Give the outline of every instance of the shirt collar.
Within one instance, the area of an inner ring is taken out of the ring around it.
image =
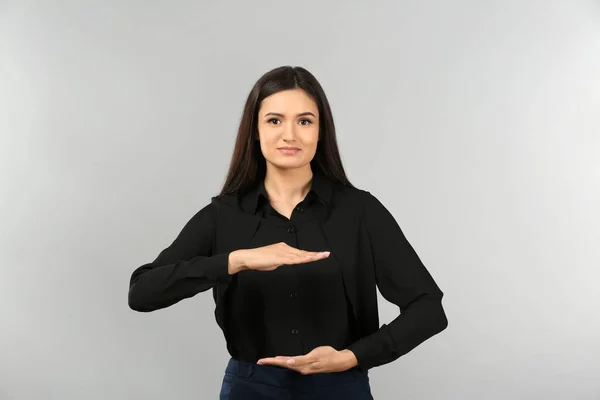
[[[317,171],[313,171],[313,177],[310,191],[307,195],[313,192],[322,203],[327,204],[330,202],[333,190],[331,181],[323,174]],[[261,179],[259,183],[248,195],[251,202],[251,211],[255,214],[263,200],[268,200],[268,195],[264,183],[264,179]]]

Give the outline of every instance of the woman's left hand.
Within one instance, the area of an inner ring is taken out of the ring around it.
[[[314,349],[306,355],[298,356],[281,356],[265,358],[258,360],[257,364],[262,365],[273,365],[288,368],[296,371],[304,375],[310,374],[336,372],[341,372],[358,365],[357,359],[352,351],[348,350],[343,350],[339,351],[329,346],[322,346]]]

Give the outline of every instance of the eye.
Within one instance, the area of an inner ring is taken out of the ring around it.
[[[312,121],[308,119],[303,119],[300,121],[301,123],[301,125],[305,125],[306,126],[312,124]],[[306,122],[306,124],[304,124],[301,122]]]
[[[266,121],[269,123],[273,123],[273,121],[277,121],[278,123],[280,122],[279,119],[275,118],[272,118]]]

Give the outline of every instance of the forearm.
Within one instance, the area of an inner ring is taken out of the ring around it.
[[[357,341],[347,348],[354,353],[361,368],[367,369],[391,362],[410,351],[429,338],[444,330],[449,325],[441,303],[441,295],[424,295],[414,302],[389,324],[383,324],[380,329],[372,334]]]
[[[237,269],[237,264],[232,265],[229,263],[230,253],[224,253],[213,256],[198,256],[188,260],[183,260],[164,265],[146,264],[136,269],[131,276],[128,300],[130,308],[136,311],[146,312],[164,308],[211,288],[218,282],[227,280],[233,271]]]

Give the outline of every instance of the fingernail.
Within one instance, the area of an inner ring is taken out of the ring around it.
[[[325,256],[329,256],[330,254],[330,252],[328,251],[324,251],[326,252],[321,252],[321,254]]]
[[[262,360],[258,360],[257,364],[262,365],[263,363],[263,361]]]

